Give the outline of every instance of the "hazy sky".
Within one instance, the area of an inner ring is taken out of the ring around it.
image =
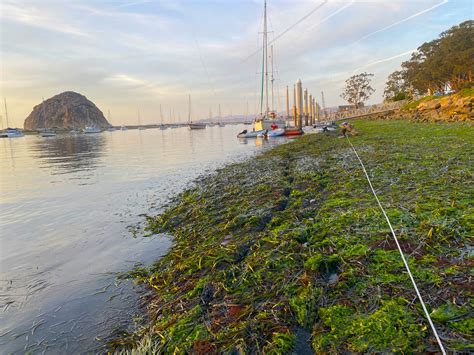
[[[1,32],[1,96],[6,97],[11,125],[22,126],[24,119],[41,100],[67,90],[79,92],[94,102],[105,114],[110,110],[112,124],[137,123],[137,109],[141,109],[141,123],[158,122],[160,103],[167,118],[172,107],[183,121],[187,114],[187,94],[192,94],[193,118],[208,116],[210,107],[215,116],[220,103],[223,115],[245,113],[248,100],[250,113],[256,112],[260,76],[261,56],[260,51],[263,8],[262,0],[0,0]],[[375,73],[373,84],[376,91],[370,102],[381,102],[384,84],[388,75],[400,66],[421,43],[434,39],[441,32],[473,16],[473,0],[366,0],[344,1],[268,0],[270,40],[274,37],[275,79],[275,93],[281,93],[275,100],[280,109],[284,108],[284,88],[300,78],[305,86],[320,99],[320,93],[324,90],[327,107],[345,103],[340,97],[345,79],[354,74],[365,71]]]

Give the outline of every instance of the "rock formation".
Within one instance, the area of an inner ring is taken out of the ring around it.
[[[103,114],[94,103],[89,100],[84,96],[75,92],[67,91],[46,100],[42,103],[35,106],[30,114],[25,120],[24,125],[24,129],[29,130],[33,130],[45,128],[61,128],[70,129],[74,128],[78,129],[88,126],[93,126],[101,128],[105,128],[111,126]]]

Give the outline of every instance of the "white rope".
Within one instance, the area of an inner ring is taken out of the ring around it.
[[[374,189],[368,174],[363,163],[358,154],[355,148],[349,139],[347,135],[345,135],[346,138],[353,150],[356,156],[359,161],[362,168],[375,198],[390,228],[394,240],[396,244],[406,269],[413,285],[415,289],[416,293],[435,336],[438,344],[443,355],[447,355],[445,350],[435,327],[433,323],[417,286],[400,245],[391,223]]]

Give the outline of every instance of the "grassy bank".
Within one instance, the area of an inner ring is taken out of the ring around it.
[[[149,219],[149,231],[172,233],[176,239],[170,253],[148,269],[136,269],[129,275],[154,290],[147,301],[150,320],[132,332],[110,342],[111,349],[172,352],[307,353],[311,352],[436,351],[436,345],[384,219],[374,200],[359,164],[345,139],[338,139],[335,134],[307,136],[267,152],[243,164],[230,165],[183,194],[163,215]],[[401,121],[354,121],[361,135],[351,139],[366,165],[374,185],[399,237],[419,286],[447,349],[473,349],[472,252],[473,194],[472,183],[473,129],[461,124],[424,124]]]

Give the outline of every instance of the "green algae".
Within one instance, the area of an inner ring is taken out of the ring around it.
[[[385,221],[373,198],[357,160],[344,139],[337,139],[335,134],[308,136],[275,148],[246,163],[227,166],[184,193],[160,216],[147,218],[149,233],[165,232],[174,235],[174,244],[169,253],[149,268],[140,267],[127,275],[153,289],[153,296],[147,300],[150,320],[110,344],[112,350],[171,353],[194,352],[290,353],[298,341],[296,327],[301,327],[312,333],[311,344],[315,352],[414,352],[437,351],[432,335]],[[422,124],[403,121],[355,121],[356,126],[361,135],[351,139],[366,165],[378,194],[392,222],[413,273],[447,348],[453,350],[469,350],[472,343],[472,290],[469,286],[469,276],[472,271],[472,188],[464,182],[473,180],[470,166],[474,137],[470,127],[459,124]]]

